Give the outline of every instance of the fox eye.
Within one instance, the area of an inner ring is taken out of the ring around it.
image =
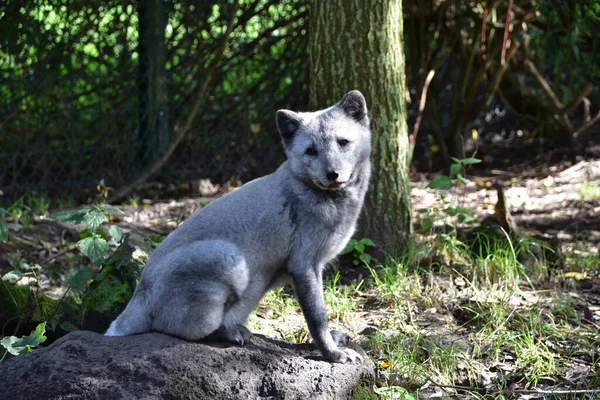
[[[345,139],[340,139],[342,140],[338,140],[338,142],[339,146],[344,147],[348,145],[349,143],[349,141]]]
[[[310,146],[312,147],[307,148],[305,152],[305,154],[312,156],[316,156],[317,155],[317,151],[314,147]]]

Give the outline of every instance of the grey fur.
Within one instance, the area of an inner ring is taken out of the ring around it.
[[[251,334],[244,325],[248,316],[267,290],[292,280],[311,334],[317,346],[328,360],[335,362],[357,361],[361,357],[351,349],[338,347],[343,341],[343,335],[338,332],[330,334],[324,302],[322,280],[323,268],[344,248],[354,231],[368,185],[370,170],[371,137],[365,99],[359,91],[351,91],[337,104],[327,109],[310,113],[297,113],[286,110],[278,111],[276,118],[288,160],[281,165],[275,173],[255,180],[204,207],[182,224],[161,243],[151,256],[130,302],[124,311],[111,325],[105,335],[120,336],[153,331],[163,332],[191,340],[196,340],[212,335],[242,344]]]

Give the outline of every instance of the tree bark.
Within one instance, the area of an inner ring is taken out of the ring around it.
[[[406,119],[402,2],[394,0],[334,0],[330,1],[310,0],[310,43],[311,67],[310,96],[311,107],[316,109],[326,107],[341,99],[348,90],[357,89],[364,94],[368,104],[372,121],[373,143],[372,161],[373,169],[370,188],[365,203],[365,218],[364,235],[375,241],[378,246],[388,253],[397,254],[408,244],[412,230],[410,201],[409,166],[409,147]]]

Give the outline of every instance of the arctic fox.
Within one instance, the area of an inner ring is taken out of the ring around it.
[[[323,293],[322,277],[325,266],[341,252],[353,234],[369,183],[370,171],[371,136],[366,102],[362,94],[355,90],[346,94],[340,102],[324,110],[303,113],[280,109],[276,115],[276,122],[281,136],[287,159],[274,173],[255,180],[211,203],[194,214],[166,238],[151,255],[132,298],[124,311],[112,323],[105,335],[122,336],[154,331],[174,335],[190,340],[198,340],[209,335],[242,344],[252,335],[243,324],[267,290],[292,281],[310,332],[316,345],[326,359],[333,362],[354,362],[362,360],[359,354],[350,349],[338,346],[345,336],[337,331],[329,331]]]

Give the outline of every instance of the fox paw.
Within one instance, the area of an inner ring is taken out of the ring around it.
[[[223,339],[237,344],[243,346],[248,340],[252,335],[251,331],[243,325],[238,324],[231,327],[221,327],[217,332],[218,337]]]
[[[339,348],[333,352],[327,357],[330,361],[340,363],[363,363],[363,358],[360,354],[353,350],[349,348]]]

